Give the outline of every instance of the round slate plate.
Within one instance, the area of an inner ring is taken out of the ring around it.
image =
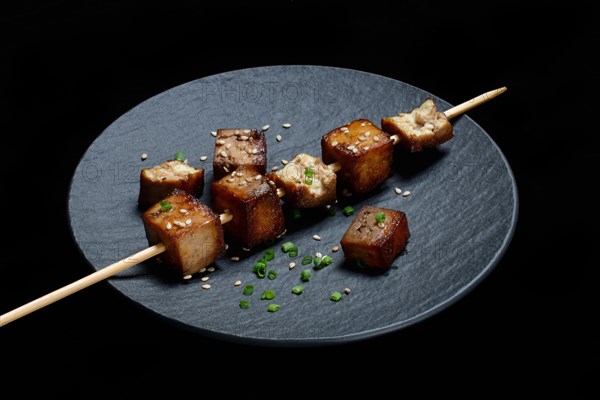
[[[251,268],[268,246],[257,247],[250,252],[232,250],[215,264],[216,271],[209,273],[211,290],[202,289],[201,275],[185,281],[168,274],[165,267],[151,259],[108,279],[109,284],[135,302],[172,321],[209,336],[228,340],[266,345],[316,345],[351,341],[391,332],[432,316],[466,294],[496,265],[509,244],[517,218],[517,193],[515,181],[505,157],[484,130],[465,115],[454,119],[455,138],[433,150],[409,155],[396,149],[393,176],[377,190],[362,198],[339,196],[339,209],[351,204],[357,211],[363,203],[405,211],[412,235],[407,246],[387,273],[373,274],[344,263],[342,251],[331,253],[353,219],[339,212],[332,218],[323,209],[305,210],[300,220],[291,219],[291,210],[284,205],[289,232],[269,247],[276,249],[276,258],[268,265],[279,273],[277,280],[257,279]],[[258,128],[270,123],[267,135],[269,169],[300,152],[319,155],[321,135],[357,118],[366,118],[379,125],[381,118],[417,107],[430,96],[443,111],[452,105],[425,91],[393,79],[354,70],[315,66],[273,66],[231,71],[186,83],[154,96],[121,116],[96,139],[82,158],[74,174],[69,197],[70,224],[78,246],[96,270],[148,247],[137,205],[139,169],[160,164],[182,150],[191,164],[206,168],[206,188],[201,199],[209,204],[214,139],[209,132],[228,127]],[[301,256],[318,252],[333,255],[334,263],[316,272],[300,297],[291,293],[291,287],[300,283]],[[273,288],[281,308],[277,313],[266,312],[269,301],[259,299],[261,292]],[[291,241],[300,248],[300,255],[293,260],[279,250],[283,241]],[[331,292],[352,289],[339,303],[329,300]],[[246,297],[242,294],[244,284],[254,284],[254,295]],[[395,187],[412,192],[408,198],[395,194]],[[244,311],[238,306],[241,299],[250,301],[250,308]],[[289,261],[295,261],[297,266],[289,271]],[[323,239],[317,242],[311,238],[315,233]],[[203,154],[209,157],[205,163],[198,160]],[[145,162],[139,158],[142,153],[149,154]],[[280,143],[274,138],[279,134],[284,138]],[[237,254],[241,261],[229,260]],[[233,286],[240,279],[243,286]],[[290,122],[289,130],[281,126]]]

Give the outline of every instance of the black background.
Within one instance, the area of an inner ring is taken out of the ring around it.
[[[580,394],[598,373],[599,354],[596,262],[591,261],[598,234],[594,195],[597,123],[594,91],[598,81],[592,57],[599,47],[598,15],[576,2],[562,3],[505,1],[479,2],[468,6],[455,2],[367,2],[354,5],[339,1],[219,2],[207,6],[196,2],[45,1],[0,6],[0,101],[2,162],[0,312],[5,312],[82,277],[91,271],[72,239],[67,223],[66,202],[70,179],[82,153],[107,126],[126,111],[155,94],[187,81],[228,70],[274,64],[315,64],[352,68],[384,75],[415,85],[455,104],[505,84],[510,91],[468,114],[494,138],[513,168],[519,189],[520,211],[516,234],[503,260],[486,280],[459,302],[430,319],[396,333],[347,345],[304,349],[261,348],[206,339],[147,314],[102,282],[0,329],[1,390],[14,386],[18,393],[38,393],[47,397],[154,393],[161,387],[205,397],[212,391],[224,394],[276,395],[270,384],[284,384],[288,389],[280,395],[313,393],[317,384],[325,383],[339,396],[354,394],[360,389],[417,390],[421,395],[463,393],[486,396],[492,393]]]

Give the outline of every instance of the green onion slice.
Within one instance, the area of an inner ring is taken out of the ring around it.
[[[275,296],[275,291],[273,290],[265,290],[261,295],[261,300],[272,300]]]
[[[271,249],[267,249],[269,250],[266,250],[264,256],[265,260],[269,261],[273,260],[275,256],[275,252]]]
[[[239,304],[240,308],[244,309],[248,309],[250,305],[248,301],[244,300],[241,300]]]
[[[344,215],[349,216],[354,214],[354,210],[353,207],[349,206],[345,206],[347,207],[344,207],[343,212]]]
[[[377,214],[376,212],[375,218],[377,223],[381,223],[384,222],[386,217],[384,213],[382,212],[378,212]]]
[[[304,288],[302,285],[297,285],[292,288],[292,292],[295,294],[299,295],[303,292]]]
[[[243,293],[244,295],[249,296],[253,294],[254,286],[252,285],[246,285],[244,288]]]
[[[275,312],[279,310],[280,309],[280,305],[276,304],[270,304],[267,306],[267,310],[270,312]]]
[[[336,302],[340,300],[342,298],[342,294],[340,292],[336,291],[332,293],[330,297],[331,300]]]
[[[185,159],[185,154],[183,152],[179,151],[177,151],[175,155],[175,159],[179,161],[184,161]]]
[[[159,203],[161,211],[165,211],[163,212],[169,211],[172,209],[172,205],[170,202],[166,201],[162,201]]]
[[[305,269],[301,271],[301,280],[305,282],[308,282],[311,278],[311,272],[309,269]]]
[[[276,271],[271,269],[272,270],[269,270],[267,275],[268,279],[273,280],[277,278],[277,273]]]

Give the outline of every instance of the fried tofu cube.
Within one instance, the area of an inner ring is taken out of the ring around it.
[[[267,161],[267,147],[264,133],[251,129],[219,129],[217,132],[213,161],[213,180],[215,181],[220,179],[242,166],[255,168],[258,173],[265,174]]]
[[[391,167],[393,158],[393,143],[388,134],[381,130],[368,120],[364,119],[358,119],[335,129],[323,136],[321,142],[323,162],[327,164],[337,162],[341,168],[338,174],[338,178],[349,185],[354,193],[360,194],[365,193],[378,186],[388,178],[392,173]]]
[[[398,145],[411,152],[418,152],[426,148],[434,147],[447,141],[453,137],[453,127],[444,113],[438,111],[435,102],[428,97],[422,105],[414,109],[408,113],[401,113],[395,116],[383,118],[381,124],[384,131],[391,135],[397,135],[400,139]]]
[[[276,186],[285,190],[284,201],[293,207],[298,208],[307,208],[323,206],[335,203],[336,199],[336,188],[337,176],[335,172],[318,158],[303,153],[298,155],[282,168],[276,172],[267,174],[268,178],[275,182]]]
[[[410,235],[406,214],[396,210],[373,207],[366,204],[357,214],[355,218],[345,233],[341,241],[342,248],[346,259],[357,262],[366,267],[377,269],[389,269],[394,259],[405,247]],[[381,222],[377,221],[377,213],[383,213],[385,219]]]
[[[162,242],[166,247],[166,252],[160,256],[162,261],[183,276],[194,274],[217,260],[225,251],[224,235],[219,215],[215,213],[205,204],[192,195],[176,188],[171,194],[158,203],[152,206],[142,214],[143,221],[147,239],[151,246]],[[160,204],[164,201],[170,204],[169,211],[164,211]]]
[[[175,189],[179,189],[198,197],[202,195],[204,187],[204,169],[191,166],[182,161],[176,160],[169,160],[160,165],[150,168],[142,169],[140,175],[140,184],[138,200],[139,207],[144,210],[158,202],[170,194]]]
[[[225,233],[232,242],[248,249],[269,239],[273,239],[285,232],[285,222],[280,200],[275,185],[255,169],[250,167],[240,167],[223,178],[211,184],[212,205],[215,212],[223,213],[227,210],[233,214],[233,219],[224,226]]]

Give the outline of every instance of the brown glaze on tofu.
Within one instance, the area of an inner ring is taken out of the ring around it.
[[[394,210],[374,207],[366,205],[360,210],[342,238],[341,243],[345,258],[352,261],[358,261],[366,267],[380,269],[389,269],[395,258],[405,247],[410,235],[407,218],[404,212]],[[378,212],[383,212],[385,216],[384,222],[379,223],[375,220]]]
[[[414,109],[408,113],[401,113],[396,116],[381,119],[382,129],[390,135],[397,135],[400,139],[398,145],[403,148],[411,152],[417,152],[421,151],[425,148],[434,147],[449,140],[453,137],[453,127],[443,112],[438,112],[436,104],[432,99],[428,98],[422,105]]]
[[[354,193],[360,194],[365,193],[380,185],[392,174],[391,168],[393,156],[393,143],[388,134],[382,131],[371,122],[365,119],[358,119],[331,131],[323,136],[321,142],[323,163],[330,164],[337,161],[341,167],[337,178],[349,185]]]
[[[255,169],[250,167],[240,167],[223,178],[211,184],[212,196],[212,205],[215,212],[222,213],[228,210],[233,214],[233,220],[224,225],[225,233],[232,242],[248,249],[269,239],[273,239],[285,232],[285,222],[280,200],[275,185]]]
[[[251,129],[218,129],[217,134],[213,159],[213,181],[218,180],[242,166],[255,168],[258,173],[265,174],[267,161],[267,147],[264,133]]]
[[[204,187],[204,169],[191,166],[182,161],[176,160],[169,160],[160,165],[150,168],[142,169],[140,175],[140,186],[138,200],[139,207],[143,210],[158,202],[167,196],[175,189],[179,189],[198,197],[202,195]]]
[[[336,187],[337,175],[331,169],[318,158],[305,154],[299,154],[280,170],[274,173],[267,174],[268,178],[275,182],[276,186],[285,189],[284,201],[294,208],[307,208],[323,206],[335,203],[336,199]],[[313,177],[306,176],[307,168],[312,171]]]
[[[166,246],[166,252],[160,256],[162,261],[183,276],[190,275],[198,272],[218,259],[225,252],[225,244],[220,217],[206,205],[190,194],[176,188],[171,194],[162,200],[171,203],[171,210],[162,212],[160,203],[151,206],[142,216],[147,238],[150,245],[162,243]]]

